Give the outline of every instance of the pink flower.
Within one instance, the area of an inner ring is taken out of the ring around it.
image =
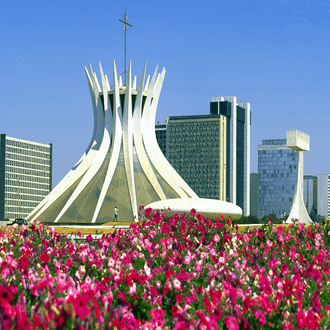
[[[11,292],[2,284],[1,286],[0,284],[0,306],[2,307],[7,303],[9,303],[9,305],[14,298]]]
[[[251,305],[251,300],[249,296],[246,296],[243,300],[243,313],[246,313],[249,309]]]
[[[196,214],[196,209],[192,208],[190,212],[190,213],[193,218]]]
[[[171,313],[173,317],[176,317],[177,316],[179,311],[177,307],[174,305],[172,305],[171,309]]]
[[[304,326],[305,318],[305,317],[304,313],[303,313],[299,311],[298,311],[296,315],[296,318],[298,326],[301,328]]]
[[[86,235],[86,239],[88,243],[91,243],[93,241],[93,237],[91,236],[91,232],[87,237]]]
[[[177,294],[175,297],[176,302],[179,304],[183,301],[183,298],[181,294]]]
[[[212,311],[212,305],[210,301],[207,296],[208,295],[206,295],[203,300],[204,300],[204,303],[207,313],[211,313]]]
[[[150,208],[146,208],[145,211],[145,216],[148,217],[149,217],[152,211],[152,208],[148,207]]]
[[[218,242],[220,241],[220,238],[216,232],[213,237],[213,241],[217,243]]]
[[[308,311],[307,316],[305,318],[304,327],[307,329],[317,329],[318,327],[318,321],[315,315],[312,311]]]
[[[138,323],[136,319],[135,320],[134,316],[129,316],[131,317],[127,317],[125,320],[127,328],[128,329],[133,330],[138,329]]]
[[[214,292],[212,296],[212,299],[213,303],[215,306],[221,301],[222,295],[221,291],[218,290]]]
[[[258,310],[255,314],[256,319],[260,322],[262,326],[265,324],[266,320],[265,315],[261,312],[263,311]]]
[[[40,260],[44,263],[48,263],[49,259],[50,261],[50,256],[45,252],[46,253],[42,253],[40,256]]]
[[[74,310],[77,315],[80,319],[85,319],[89,312],[89,309],[87,305],[87,299],[85,299],[85,297],[80,294],[79,294],[74,301]]]
[[[228,328],[228,330],[239,330],[239,326],[237,320],[235,316],[229,316],[231,317],[226,317],[225,316],[224,321]]]
[[[186,255],[183,262],[186,264],[190,264],[191,260],[190,256],[187,255],[187,257]]]
[[[23,256],[19,258],[19,265],[22,270],[28,269],[27,268],[29,264],[29,260],[27,256],[25,255],[23,255]]]
[[[20,328],[22,330],[31,330],[31,325],[28,318],[27,313],[23,312],[19,312],[21,313],[17,313],[17,324]]]
[[[270,296],[271,295],[273,291],[271,286],[269,285],[268,285],[264,287],[264,291],[266,295]]]
[[[293,287],[294,287],[293,283],[287,279],[286,279],[283,285],[284,294],[285,296],[289,296],[292,295],[293,291]]]

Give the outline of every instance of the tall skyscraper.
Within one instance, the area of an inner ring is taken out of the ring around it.
[[[200,197],[218,199],[234,203],[241,207],[244,215],[250,215],[250,129],[251,121],[250,104],[245,102],[237,103],[237,97],[213,97],[210,106],[210,115],[180,116],[166,117],[166,156],[171,164],[196,193]],[[164,143],[159,131],[165,129],[156,124],[156,132],[159,145]]]
[[[259,206],[258,217],[261,218],[266,215],[274,214],[279,218],[283,217],[285,214],[289,215],[293,202],[294,197],[297,172],[297,152],[287,147],[287,139],[276,139],[274,140],[263,140],[261,145],[258,146],[258,166]]]
[[[317,213],[322,216],[326,218],[330,218],[330,200],[329,196],[330,190],[330,174],[322,174],[317,176]]]
[[[313,211],[317,214],[317,176],[311,175],[304,175],[304,183],[303,187],[304,197],[304,202],[306,206],[306,208],[309,214]]]
[[[9,137],[2,133],[0,136],[0,220],[7,218],[11,220],[18,218],[25,218],[40,202],[50,192],[52,185],[52,144],[45,144]]]

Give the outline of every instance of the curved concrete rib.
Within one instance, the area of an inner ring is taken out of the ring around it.
[[[158,76],[155,85],[153,95],[153,100],[150,109],[150,116],[149,125],[150,135],[150,139],[156,147],[154,151],[158,160],[162,166],[160,166],[170,170],[170,177],[166,177],[167,182],[171,178],[175,178],[176,183],[183,192],[182,198],[188,197],[197,198],[199,197],[197,195],[190,187],[174,169],[168,161],[160,149],[156,138],[155,129],[156,112],[160,95],[160,94],[165,76],[165,67]],[[189,196],[186,196],[188,192]]]
[[[103,133],[96,131],[95,138],[96,143],[92,148],[97,144],[101,145],[100,146],[96,155],[94,158],[92,163],[87,170],[84,176],[54,221],[54,222],[58,222],[60,219],[69,208],[73,204],[76,199],[82,192],[90,181],[95,175],[99,169],[102,164],[107,153],[110,137],[105,127],[105,123],[104,112],[100,94],[101,90],[96,77],[90,65],[92,88],[93,92],[95,101],[95,105],[97,116],[97,122],[96,127],[102,127]]]
[[[155,123],[154,125],[156,107],[152,106],[157,104],[165,74],[165,69],[163,69],[162,73],[157,81],[157,86],[155,86],[155,82],[157,73],[157,68],[156,68],[148,89],[148,95],[145,104],[142,116],[142,129],[143,141],[148,155],[154,166],[165,181],[169,183],[169,184],[181,198],[185,198],[189,197],[181,187],[186,185],[184,181],[169,163],[161,151],[158,145],[155,134]],[[187,191],[191,198],[192,197],[198,198],[198,197],[187,184],[186,187]]]
[[[166,199],[166,197],[161,187],[151,166],[143,144],[141,129],[142,108],[143,86],[145,77],[146,69],[146,64],[145,64],[141,78],[139,84],[133,115],[133,133],[134,143],[138,159],[145,174],[155,190],[157,194],[161,200]]]
[[[65,193],[67,189],[83,176],[91,165],[98,152],[98,148],[95,146],[99,146],[102,139],[102,114],[97,110],[95,96],[95,87],[86,67],[85,66],[85,71],[90,92],[92,100],[94,119],[94,127],[92,137],[88,147],[85,152],[72,169],[68,173],[31,213],[28,217],[29,221],[34,221],[44,212],[59,198]]]
[[[90,167],[88,169],[84,176],[66,203],[54,221],[54,222],[58,222],[60,219],[74,202],[83,191],[96,174],[100,169],[107,154],[110,142],[110,138],[109,134],[106,129],[104,123],[104,132],[103,137],[100,148]],[[98,102],[98,107],[97,105],[98,110],[103,112],[102,102]],[[104,115],[103,117],[103,123],[104,121]]]
[[[101,81],[103,92],[103,100],[105,119],[105,127],[108,132],[109,137],[111,137],[114,129],[113,124],[114,120],[113,119],[111,103],[109,97],[110,87],[107,78],[104,74],[100,61],[99,63],[101,77]],[[107,172],[101,191],[99,198],[97,202],[91,222],[95,223],[99,214],[109,186],[112,176],[109,179],[109,166]],[[111,145],[111,138],[110,138],[110,142],[108,148],[109,148],[108,152],[111,154],[113,150],[113,145]],[[120,146],[116,148],[119,150]]]
[[[131,62],[129,62],[128,74],[127,79],[125,97],[124,111],[123,120],[123,142],[124,158],[126,174],[127,179],[130,198],[131,205],[135,219],[137,219],[138,215],[137,206],[136,191],[135,186],[133,164],[133,151],[132,128],[133,125],[132,120],[132,99],[131,90],[132,92],[131,83]]]
[[[108,103],[110,111],[106,111],[106,122],[111,115],[112,121],[112,135],[113,141],[112,146],[110,151],[111,155],[109,164],[104,182],[97,205],[92,219],[92,223],[95,223],[97,221],[97,217],[100,211],[108,190],[116,168],[118,161],[120,151],[121,147],[122,135],[122,112],[121,108],[119,91],[118,78],[115,63],[114,61],[113,64],[114,98],[113,96],[114,103],[113,116],[112,116],[110,99]],[[109,98],[108,94],[104,89],[103,93]]]

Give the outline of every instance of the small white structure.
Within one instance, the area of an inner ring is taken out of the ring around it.
[[[287,147],[297,151],[297,176],[295,192],[293,204],[288,218],[286,222],[291,223],[292,219],[298,219],[299,222],[309,223],[313,223],[309,216],[304,203],[303,192],[303,151],[310,151],[310,136],[302,132],[295,130],[287,130]]]
[[[181,213],[185,212],[189,215],[191,209],[195,209],[197,213],[204,215],[207,219],[211,219],[220,218],[220,214],[226,218],[230,218],[233,220],[239,220],[242,216],[242,209],[238,206],[234,204],[223,201],[211,199],[199,198],[187,198],[185,199],[169,199],[167,200],[154,202],[146,206],[145,208],[151,208],[154,210],[163,210],[166,216],[172,216],[176,213],[183,214]],[[221,213],[218,212],[221,210]]]

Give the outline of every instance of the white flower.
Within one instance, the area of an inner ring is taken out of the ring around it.
[[[175,278],[173,281],[173,286],[176,290],[180,290],[181,286],[181,283],[179,279]]]

